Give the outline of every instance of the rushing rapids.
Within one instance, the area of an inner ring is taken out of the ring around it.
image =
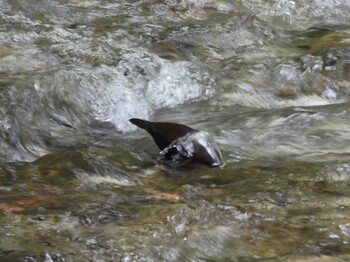
[[[167,1],[57,0],[0,0],[0,261],[281,261],[349,261],[350,224],[349,220],[350,142],[350,1],[315,0],[295,1],[278,0],[216,1],[171,0]],[[128,120],[133,117],[183,124],[201,132],[185,134],[173,139],[160,150],[165,155],[177,150],[175,157],[192,159],[197,146],[205,147],[215,164],[226,163],[219,168],[209,168],[204,165],[168,165],[147,133],[139,131]]]

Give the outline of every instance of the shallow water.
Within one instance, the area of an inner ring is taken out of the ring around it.
[[[328,1],[310,0],[300,3],[293,1],[89,1],[85,0],[13,1],[0,0],[0,261],[292,261],[350,261],[350,114],[349,103],[350,81],[350,1]],[[133,117],[181,123],[211,133],[221,150],[226,164],[220,168],[210,168],[199,165],[178,166],[163,160],[150,136],[127,121]]]

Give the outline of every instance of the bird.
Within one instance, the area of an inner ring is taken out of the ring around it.
[[[196,130],[188,126],[182,124],[166,122],[153,122],[141,119],[133,118],[128,120],[138,127],[147,131],[152,137],[154,141],[161,151],[160,154],[164,155],[167,160],[195,162],[213,167],[223,166],[223,161],[221,153],[217,145],[208,133]]]

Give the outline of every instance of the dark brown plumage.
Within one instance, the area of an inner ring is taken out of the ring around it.
[[[128,120],[133,124],[147,131],[152,137],[159,148],[163,150],[168,146],[175,140],[186,135],[191,132],[196,132],[196,130],[184,125],[175,123],[159,122],[152,122],[135,118]],[[177,150],[174,148],[164,155],[169,160],[171,156],[177,154]]]
[[[154,122],[133,118],[128,120],[133,124],[147,131],[153,138],[155,142],[167,159],[186,159],[211,166],[219,166],[223,164],[221,154],[214,141],[209,136],[201,134],[196,130],[185,125],[175,123],[161,122]]]

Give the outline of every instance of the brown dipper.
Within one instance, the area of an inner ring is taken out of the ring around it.
[[[200,132],[185,125],[175,123],[161,122],[154,122],[133,118],[128,120],[133,124],[147,131],[153,138],[158,147],[162,150],[160,153],[165,155],[166,159],[179,160],[190,160],[190,161],[208,165],[212,167],[221,166],[223,163],[221,154],[219,149],[208,133]]]

